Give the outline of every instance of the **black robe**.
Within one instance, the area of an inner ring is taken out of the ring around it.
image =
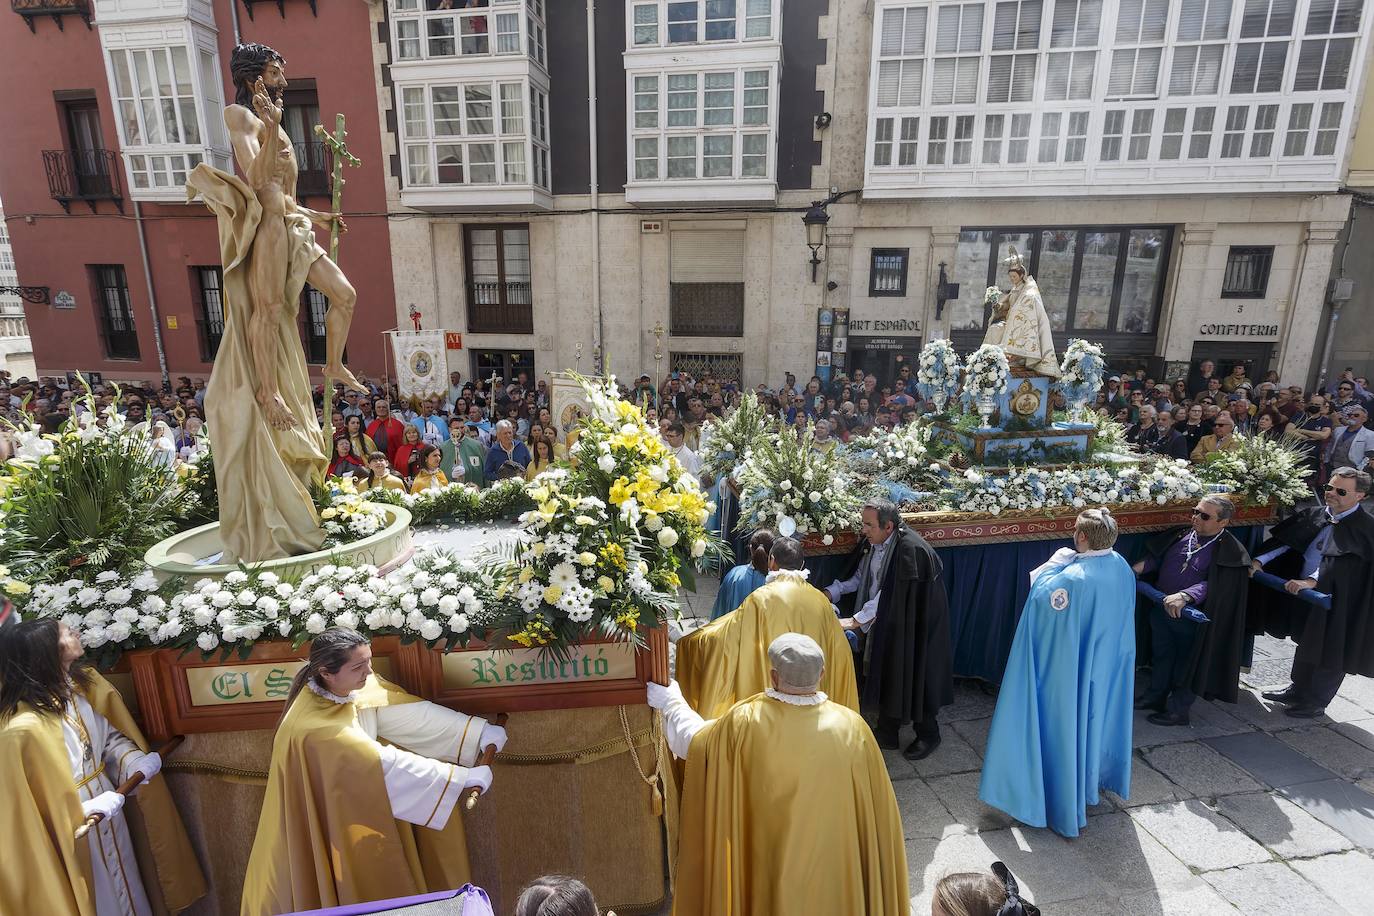
[[[1343,670],[1347,674],[1374,676],[1374,517],[1361,507],[1334,525],[1331,539],[1324,549],[1319,569],[1317,590],[1331,595],[1331,611],[1314,608],[1308,613],[1299,641],[1294,663],[1306,663],[1323,668]]]
[[[1263,570],[1284,580],[1303,577],[1303,553],[1327,522],[1324,507],[1317,507],[1299,511],[1281,521],[1271,529],[1269,538],[1255,550],[1255,558],[1280,547],[1288,547],[1287,551],[1269,563]],[[1311,605],[1289,594],[1252,582],[1249,587],[1247,626],[1251,634],[1265,634],[1278,638],[1298,638],[1303,632]]]
[[[901,721],[935,721],[939,708],[953,703],[952,646],[947,596],[943,580],[943,567],[934,549],[915,532],[900,522],[892,536],[895,540],[881,587],[876,620],[867,637],[872,641],[867,674],[861,692],[861,709]],[[862,538],[842,578],[848,578],[867,557],[871,546]]]
[[[1251,557],[1230,531],[1223,531],[1213,550],[1207,580],[1207,596],[1201,608],[1212,622],[1201,626],[1184,681],[1171,687],[1187,684],[1194,693],[1206,699],[1218,699],[1231,703],[1237,702],[1240,669],[1247,639],[1246,614]],[[1168,549],[1191,531],[1191,526],[1157,535],[1147,542],[1146,553],[1155,559],[1157,568]],[[1153,584],[1159,575],[1157,569],[1141,578]]]

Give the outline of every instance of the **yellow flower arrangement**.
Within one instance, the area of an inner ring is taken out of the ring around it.
[[[529,621],[523,629],[513,633],[508,637],[511,641],[527,648],[546,645],[554,639],[554,634],[541,617],[535,617]]]

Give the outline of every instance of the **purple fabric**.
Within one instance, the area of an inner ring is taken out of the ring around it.
[[[464,895],[476,897],[486,904],[487,912],[491,912],[491,904],[485,891],[469,884],[458,890],[449,890],[401,898],[367,902],[286,914],[283,916],[365,916],[371,914],[384,913],[405,906],[411,906],[451,899]],[[483,912],[477,908],[476,913]]]
[[[1160,591],[1167,595],[1184,591],[1189,597],[1191,604],[1198,605],[1206,600],[1208,572],[1215,546],[1215,540],[1203,547],[1188,560],[1186,549],[1188,538],[1186,534],[1169,547],[1163,555],[1156,584]]]

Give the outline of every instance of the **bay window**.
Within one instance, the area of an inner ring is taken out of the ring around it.
[[[158,43],[147,42],[147,31],[133,26],[101,26],[101,36],[122,154],[129,177],[130,194],[136,199],[184,201],[184,186],[190,171],[203,162],[222,168],[229,167],[228,141],[222,119],[223,97],[213,34],[187,21],[157,33]]]
[[[781,12],[780,0],[630,0],[627,21],[629,47],[636,48],[723,43],[775,39],[777,22]]]
[[[398,87],[406,191],[430,188],[454,188],[470,186],[535,188],[549,192],[549,155],[547,121],[547,94],[541,87],[520,81],[489,81],[443,82]]]
[[[466,59],[523,54],[543,65],[545,52],[543,0],[477,0],[476,4],[458,0],[390,0],[390,12],[394,42],[395,61],[400,62],[428,60]]]
[[[716,179],[768,179],[772,175],[773,124],[775,69],[740,68],[693,72],[635,72],[628,76],[633,116],[630,120],[630,151],[633,164],[632,183],[661,180]]]

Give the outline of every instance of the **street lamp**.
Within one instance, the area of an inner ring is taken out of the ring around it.
[[[811,282],[816,283],[818,266],[821,262],[819,250],[825,242],[826,228],[830,218],[826,209],[829,201],[815,201],[803,217],[806,234],[807,244],[811,251]]]

